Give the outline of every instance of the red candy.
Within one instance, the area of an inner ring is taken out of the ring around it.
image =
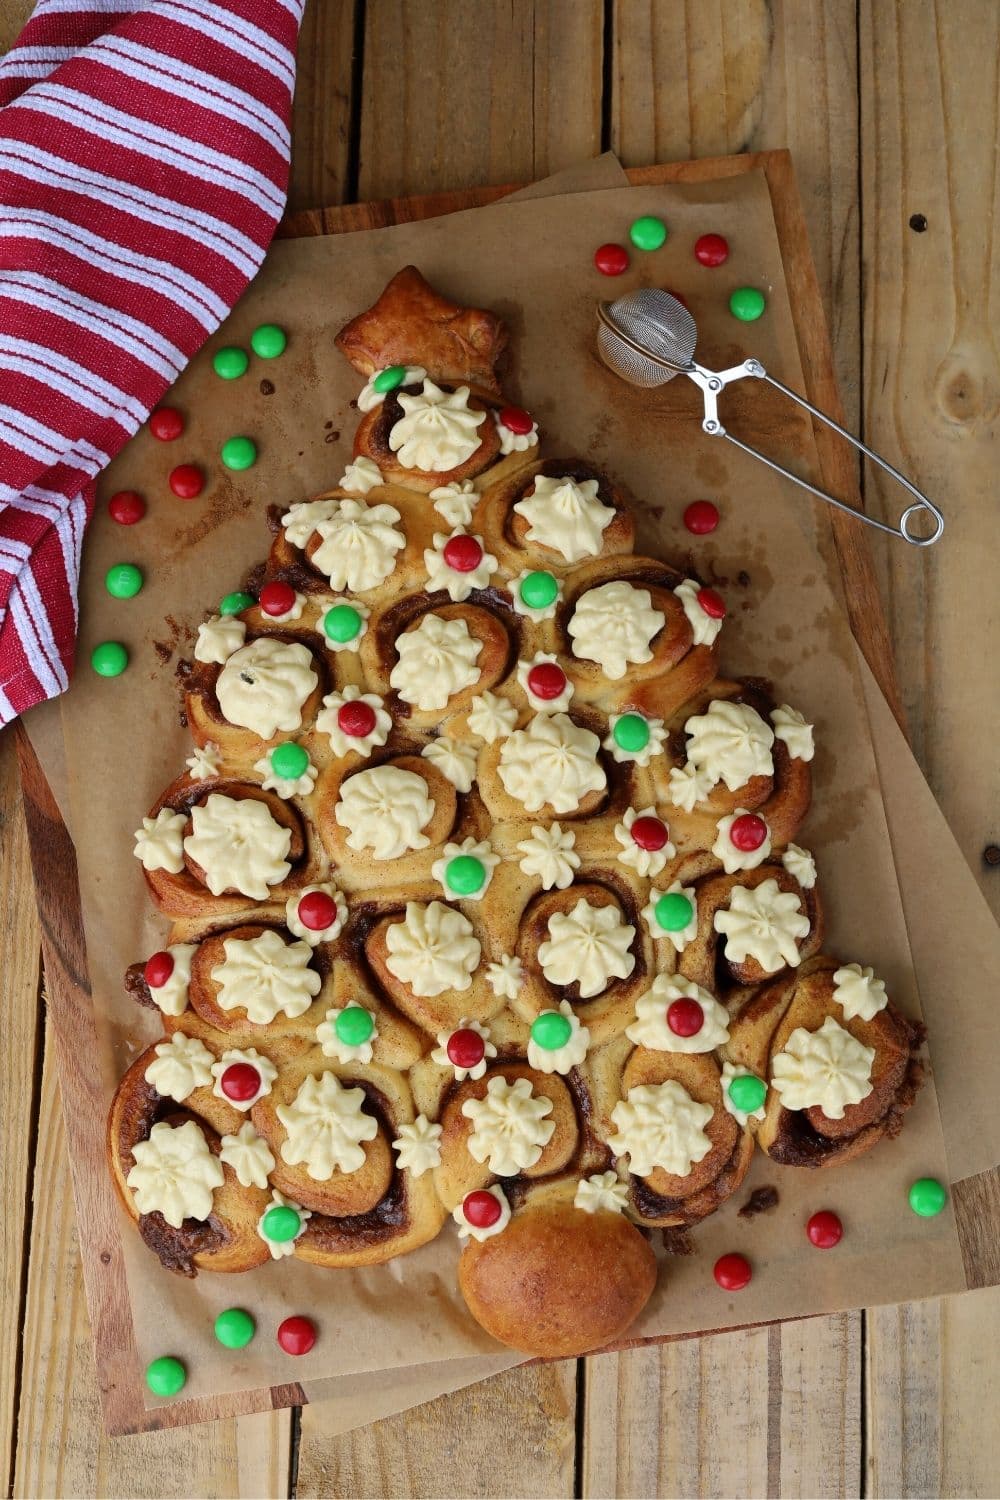
[[[744,1256],[737,1253],[729,1253],[719,1258],[715,1264],[713,1271],[714,1278],[721,1289],[728,1291],[740,1291],[748,1285],[752,1277],[752,1269],[749,1262]]]
[[[697,259],[704,266],[713,268],[721,265],[728,259],[729,251],[728,243],[724,237],[713,233],[701,235],[694,245],[694,252]]]
[[[533,420],[529,413],[520,408],[508,406],[502,409],[499,415],[500,424],[516,435],[529,435],[533,426]]]
[[[664,848],[668,840],[669,834],[667,827],[660,819],[648,815],[634,819],[630,830],[634,843],[639,847],[649,852],[656,852]]]
[[[684,526],[694,535],[705,535],[715,530],[719,523],[720,518],[718,509],[712,502],[705,500],[699,500],[691,503],[685,510],[683,516]]]
[[[444,560],[454,571],[465,573],[473,572],[479,565],[483,556],[483,549],[474,537],[463,534],[459,534],[450,538],[445,544],[443,551]]]
[[[695,1036],[702,1028],[704,1017],[703,1007],[695,1000],[690,998],[679,998],[671,1003],[667,1011],[667,1024],[673,1033],[681,1037]]]
[[[476,1067],[485,1057],[485,1043],[482,1037],[470,1028],[463,1028],[456,1031],[449,1037],[446,1049],[449,1060],[455,1067],[467,1070]]]
[[[734,847],[743,853],[752,853],[762,846],[768,836],[768,828],[763,818],[753,813],[745,813],[736,818],[730,826],[729,836]]]
[[[621,245],[614,243],[605,243],[598,248],[594,255],[594,264],[601,273],[608,276],[618,276],[627,270],[629,265],[629,257],[625,248]]]
[[[463,1214],[469,1224],[476,1228],[488,1228],[497,1223],[502,1213],[501,1204],[493,1194],[485,1190],[477,1190],[467,1194],[463,1201]]]
[[[311,891],[302,896],[298,903],[297,912],[300,923],[311,931],[323,931],[335,922],[337,915],[336,901],[327,893],[322,891]]]
[[[363,738],[372,733],[376,726],[376,714],[371,706],[359,700],[355,700],[343,703],[338,711],[338,726],[344,734],[350,737]]]
[[[226,1097],[236,1102],[246,1102],[255,1098],[259,1091],[261,1083],[260,1075],[251,1064],[239,1062],[228,1066],[221,1075],[220,1086]]]
[[[712,618],[720,620],[726,617],[726,609],[724,601],[719,593],[715,589],[708,587],[703,587],[696,594],[697,601],[704,612]]]
[[[172,441],[178,438],[183,432],[185,423],[182,414],[175,409],[168,407],[162,407],[154,410],[149,417],[149,427],[152,435],[161,441]]]
[[[276,1339],[283,1351],[290,1355],[299,1356],[306,1354],[315,1345],[317,1334],[314,1324],[308,1319],[302,1316],[291,1316],[282,1321],[277,1330]]]
[[[155,953],[147,959],[144,969],[144,977],[147,984],[151,989],[159,988],[166,984],[174,971],[175,963],[174,957],[167,951],[163,950]]]
[[[809,1240],[815,1247],[823,1249],[832,1248],[838,1244],[843,1234],[843,1226],[838,1216],[831,1211],[819,1211],[809,1219],[806,1227]]]
[[[176,467],[171,471],[168,477],[168,483],[171,490],[178,498],[189,500],[197,498],[201,493],[204,487],[204,477],[200,469],[190,464],[184,464]]]
[[[566,689],[566,678],[564,672],[556,663],[542,662],[531,667],[526,678],[528,689],[533,696],[543,700],[552,700],[558,698]]]
[[[261,589],[259,597],[259,604],[262,611],[269,616],[276,617],[286,615],[295,606],[296,592],[291,586],[283,582],[272,582],[267,584]]]
[[[122,490],[112,495],[108,503],[108,511],[112,519],[119,524],[129,526],[138,523],[145,514],[146,506],[143,497],[135,490]]]

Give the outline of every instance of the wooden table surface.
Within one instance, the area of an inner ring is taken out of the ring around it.
[[[996,777],[998,593],[986,545],[1000,420],[1000,364],[988,325],[998,287],[994,259],[1000,8],[991,0],[309,0],[300,49],[290,208],[539,177],[610,147],[629,165],[788,145],[794,154],[849,419],[947,509],[946,541],[925,556],[875,538],[874,548],[914,750],[985,893],[1000,908],[1000,873],[983,852],[1000,839]],[[0,736],[0,930],[5,938],[0,1123],[4,1163],[0,1228],[0,1470],[15,1496],[893,1496],[1000,1495],[1000,1288],[937,1302],[833,1316],[588,1360],[524,1369],[341,1438],[326,1437],[323,1406],[113,1440],[101,1438],[57,1087],[46,1044],[38,934],[11,735]],[[16,36],[31,0],[3,0],[0,51]],[[869,481],[865,503],[880,514],[883,495]]]

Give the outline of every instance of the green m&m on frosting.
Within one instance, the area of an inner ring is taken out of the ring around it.
[[[736,1076],[730,1080],[727,1091],[732,1105],[742,1113],[750,1115],[756,1113],[763,1105],[766,1099],[767,1087],[762,1079],[750,1074]]]
[[[127,649],[121,642],[107,641],[96,645],[91,654],[91,666],[96,673],[104,677],[115,677],[124,672],[128,664],[129,657]]]
[[[372,389],[379,394],[386,394],[396,389],[403,384],[406,374],[406,366],[396,365],[379,371],[372,379]]]
[[[337,604],[327,611],[323,618],[323,629],[328,638],[341,644],[354,640],[360,633],[363,621],[359,611],[352,606],[345,604]]]
[[[152,1361],[147,1367],[145,1374],[147,1386],[153,1394],[162,1397],[168,1397],[178,1394],[186,1382],[186,1370],[181,1361],[171,1356],[162,1356]]]
[[[527,574],[521,582],[519,590],[521,602],[530,609],[545,609],[550,607],[558,596],[558,583],[554,575],[546,571],[532,571]]]
[[[743,287],[735,289],[728,300],[731,313],[739,320],[748,322],[757,320],[765,310],[766,300],[763,292],[756,288],[750,287]]]
[[[486,872],[483,863],[473,855],[458,855],[450,860],[445,869],[446,884],[456,895],[471,895],[482,889],[486,876]]]
[[[244,592],[236,591],[228,594],[220,601],[219,612],[222,617],[237,614],[253,606],[256,602],[252,596]]]
[[[344,1045],[354,1047],[361,1046],[370,1040],[375,1030],[373,1018],[367,1010],[358,1005],[350,1005],[341,1011],[334,1022],[334,1029],[337,1037]]]
[[[220,454],[223,465],[232,471],[241,471],[249,469],[257,460],[257,447],[251,438],[241,435],[229,438],[223,445]]]
[[[141,570],[133,564],[121,563],[111,566],[105,577],[105,584],[107,591],[113,598],[128,599],[138,594],[143,586],[143,576]]]
[[[555,1051],[565,1046],[572,1036],[572,1025],[570,1019],[559,1011],[545,1011],[535,1018],[531,1026],[531,1039],[539,1047],[547,1051]]]
[[[654,909],[656,920],[661,929],[668,932],[683,931],[690,923],[694,914],[693,904],[688,897],[679,892],[667,892],[657,898]]]
[[[260,358],[271,359],[280,356],[284,351],[287,345],[287,337],[284,331],[278,324],[262,324],[252,332],[250,343],[254,353]]]
[[[266,1211],[261,1222],[261,1228],[265,1237],[277,1243],[285,1243],[295,1238],[300,1231],[302,1222],[299,1213],[290,1205],[274,1205]]]
[[[249,364],[249,357],[244,349],[233,346],[218,349],[213,357],[213,369],[220,378],[227,380],[232,380],[242,377],[247,371]]]
[[[623,750],[630,753],[636,753],[641,751],[649,744],[650,734],[648,723],[641,715],[634,713],[626,713],[619,718],[614,725],[613,736],[615,743]]]
[[[909,1205],[914,1213],[922,1217],[935,1217],[943,1211],[947,1201],[947,1192],[941,1182],[934,1178],[927,1177],[916,1180],[910,1187],[908,1197]]]
[[[639,250],[652,251],[659,249],[667,239],[667,227],[661,219],[651,214],[636,219],[632,224],[629,231],[631,241]]]
[[[217,1316],[214,1326],[215,1336],[222,1345],[231,1349],[240,1349],[246,1347],[254,1337],[256,1330],[255,1319],[242,1308],[227,1308]]]
[[[309,755],[303,747],[293,742],[286,742],[275,747],[270,753],[270,764],[275,775],[282,780],[295,780],[305,773],[309,765]]]

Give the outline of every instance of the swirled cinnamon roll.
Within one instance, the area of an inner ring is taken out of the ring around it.
[[[519,581],[526,572],[549,572],[558,579],[570,568],[587,559],[629,553],[634,538],[634,523],[621,493],[606,476],[580,460],[571,458],[531,462],[512,475],[500,477],[484,491],[475,516],[489,551],[495,555],[506,573]]]

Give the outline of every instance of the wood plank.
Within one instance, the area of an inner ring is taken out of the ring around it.
[[[590,1359],[587,1363],[582,1481],[583,1496],[852,1496],[860,1493],[860,1319],[854,1315],[839,1315],[741,1331]]]
[[[365,199],[536,179],[600,151],[603,8],[598,0],[501,0],[436,0],[435,5],[414,5],[405,0],[370,0],[366,8],[358,197]]]
[[[35,1173],[30,1265],[24,1323],[24,1352],[14,1495],[36,1497],[147,1497],[170,1495],[254,1496],[287,1494],[291,1413],[276,1412],[115,1439],[104,1437],[72,1201],[62,1109],[57,1088],[53,1046],[46,1049]]]
[[[28,845],[22,807],[13,733],[0,733],[0,933],[4,933],[3,1022],[3,1066],[0,1070],[0,1140],[3,1144],[3,1172],[0,1181],[0,1468],[4,1484],[13,1467],[24,1276],[26,1271],[26,1210],[30,1202],[31,1158],[38,1105],[36,1056],[40,1029],[40,935],[33,894]]]
[[[300,1500],[336,1495],[342,1500],[373,1496],[437,1497],[444,1494],[468,1497],[560,1497],[574,1494],[574,1464],[576,1361],[566,1361],[552,1365],[516,1368],[434,1402],[328,1441],[323,1434],[323,1402],[303,1407],[296,1493]]]
[[[288,205],[289,212],[339,203],[349,194],[355,48],[359,43],[355,30],[356,0],[322,0],[306,7],[300,32],[292,126],[292,155]]]

